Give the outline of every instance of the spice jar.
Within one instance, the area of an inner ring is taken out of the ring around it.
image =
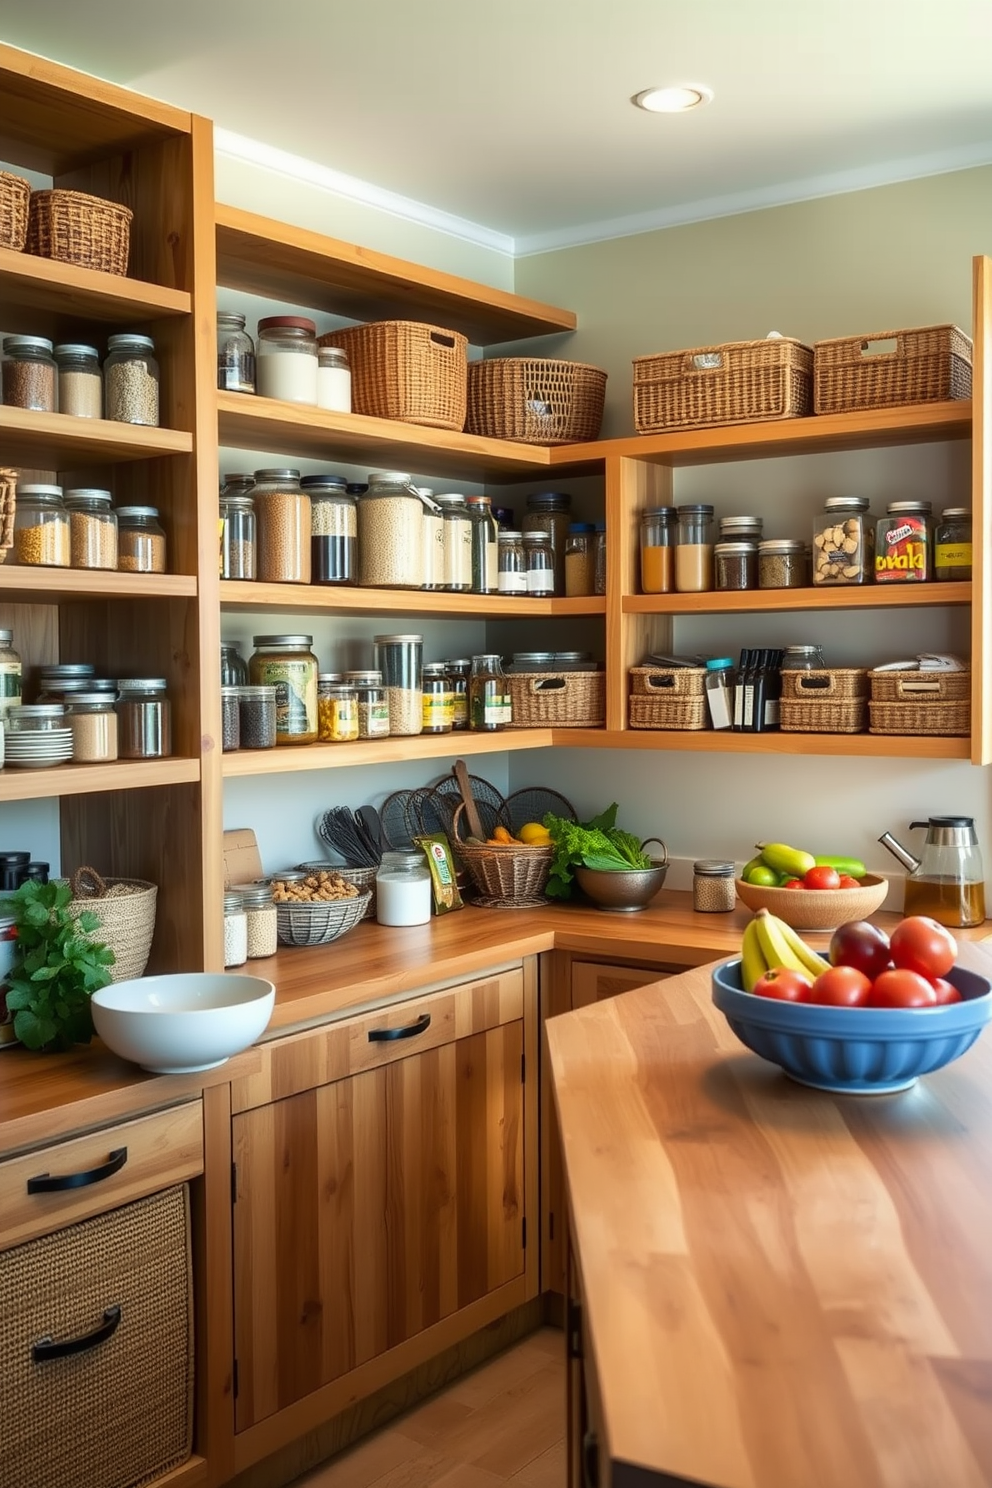
[[[408,926],[428,923],[431,917],[432,899],[431,875],[423,851],[384,851],[376,877],[376,919],[379,924],[389,926]]]
[[[325,410],[349,413],[352,409],[352,380],[347,352],[342,348],[331,346],[318,347],[317,393],[316,398],[317,406]]]
[[[281,745],[310,744],[318,738],[317,687],[318,663],[312,651],[312,636],[300,634],[257,635],[253,639],[255,650],[249,662],[249,675],[251,684],[276,687],[276,742]]]
[[[56,365],[51,341],[41,337],[21,335],[3,337],[2,392],[4,404],[21,409],[51,413],[56,411]]]
[[[16,564],[26,566],[44,566],[69,567],[70,559],[69,518],[63,503],[62,488],[54,485],[32,483],[19,485],[16,494],[13,553]]]
[[[299,470],[285,468],[256,470],[252,492],[257,524],[257,547],[256,564],[259,581],[309,584],[311,580],[311,499],[301,488]]]
[[[110,491],[88,488],[79,488],[65,492],[65,505],[69,515],[70,541],[70,564],[72,568],[116,570],[118,565],[118,517],[111,505]]]
[[[40,693],[38,702],[63,702],[66,695],[80,692],[113,691],[116,697],[116,682],[102,682],[95,678],[95,668],[89,663],[50,664],[41,669],[39,680]]]
[[[248,670],[247,663],[240,653],[240,645],[236,643],[226,643],[222,642],[220,646],[220,679],[222,686],[237,686],[248,684]]]
[[[73,742],[73,761],[79,763],[113,761],[118,758],[118,719],[115,710],[116,693],[83,693],[67,695],[64,707],[64,716],[72,728]]]
[[[763,533],[763,520],[760,516],[744,515],[721,517],[719,521],[719,541],[747,541],[757,543],[761,541]]]
[[[406,736],[420,734],[422,727],[422,668],[423,636],[414,634],[396,635],[379,635],[373,637],[373,658],[375,669],[380,672],[387,691],[389,715],[389,734]]]
[[[119,732],[119,756],[123,759],[143,759],[169,757],[172,751],[171,730],[171,708],[166,692],[166,678],[149,678],[145,679],[118,679],[119,699],[117,705]]]
[[[167,547],[165,533],[159,521],[157,508],[149,506],[126,506],[117,508],[118,542],[118,571],[134,572],[165,573],[167,564]]]
[[[5,721],[10,708],[20,704],[22,693],[22,664],[20,654],[13,649],[13,630],[0,627],[0,728]]]
[[[434,493],[432,488],[416,487],[423,502],[422,520],[423,578],[421,587],[426,590],[439,591],[444,588],[444,529],[441,509],[433,499]]]
[[[248,394],[255,393],[256,364],[254,343],[246,328],[246,316],[240,313],[217,311],[217,385],[220,390]]]
[[[723,541],[714,545],[714,588],[718,591],[741,591],[756,588],[758,576],[758,548],[753,542]]]
[[[640,581],[642,593],[649,594],[673,592],[675,585],[674,559],[677,513],[676,508],[666,506],[643,510],[640,517]]]
[[[696,912],[732,912],[735,907],[736,893],[734,879],[734,863],[714,860],[696,861],[693,866],[693,907]]]
[[[246,947],[248,959],[265,958],[276,954],[278,946],[278,915],[276,906],[272,898],[271,886],[267,883],[236,885],[233,891],[241,893],[246,919]]]
[[[874,570],[874,524],[868,514],[869,502],[867,498],[854,496],[827,497],[824,511],[814,524],[812,578],[813,585],[856,585],[870,582]]]
[[[259,320],[257,330],[256,387],[258,394],[264,397],[300,404],[317,405],[317,376],[318,366],[315,322],[305,317],[275,316]]]
[[[420,588],[424,576],[423,533],[422,528],[425,500],[411,483],[409,474],[401,472],[387,472],[380,474],[370,474],[368,490],[358,501],[358,584],[369,587]]]
[[[707,660],[704,687],[710,723],[714,730],[731,729],[733,725],[735,675],[732,658],[716,658]]]
[[[454,700],[445,662],[424,664],[422,671],[422,732],[432,734],[451,732],[454,726]]]
[[[501,529],[498,533],[498,593],[503,594],[527,594],[527,582],[526,565],[522,533],[512,529]]]
[[[318,674],[318,737],[320,742],[349,742],[359,738],[358,698],[355,688],[341,681],[339,674]]]
[[[887,515],[876,523],[874,573],[875,583],[924,582],[932,580],[932,506],[930,502],[896,501],[887,504]]]
[[[783,539],[763,540],[758,546],[758,588],[766,589],[802,588],[807,585],[807,556],[805,544],[799,540]]]
[[[492,510],[490,497],[486,495],[471,495],[466,498],[466,505],[471,522],[471,592],[482,594],[494,594],[498,592],[498,525]]]
[[[354,688],[357,700],[358,714],[358,738],[363,739],[388,737],[390,730],[388,695],[380,671],[349,671],[344,674],[344,680]]]
[[[713,550],[711,533],[714,508],[706,504],[691,504],[677,507],[677,543],[675,553],[675,578],[677,592],[704,592],[713,589]]]
[[[228,968],[244,964],[247,959],[247,920],[242,893],[234,890],[225,890],[223,895],[224,917],[224,967]]]
[[[109,420],[156,427],[159,423],[159,366],[155,356],[154,342],[147,336],[127,333],[108,337],[108,354],[104,363],[104,381],[105,417]]]
[[[565,594],[565,577],[564,556],[570,521],[571,497],[568,493],[552,492],[530,494],[527,499],[527,510],[521,525],[524,534],[539,532],[546,534],[549,539],[553,562],[553,594]]]
[[[64,727],[64,706],[60,703],[12,706],[8,711],[6,722],[6,730],[10,733],[46,733]]]
[[[504,729],[511,721],[511,704],[508,684],[502,666],[502,657],[498,654],[483,654],[472,657],[472,667],[469,682],[469,726],[474,731],[494,732]]]
[[[221,545],[220,550],[220,578],[232,580],[254,580],[256,576],[256,561],[257,549],[256,520],[253,497],[245,492],[229,491],[225,489],[220,498]]]
[[[780,670],[807,671],[821,670],[826,669],[821,645],[816,644],[790,645],[784,649]]]
[[[103,417],[103,382],[97,349],[84,344],[67,344],[55,346],[54,355],[58,371],[58,408],[61,413],[72,416],[99,419]]]
[[[472,664],[470,658],[456,658],[445,661],[452,698],[452,728],[457,731],[469,728],[468,683]]]
[[[533,597],[553,597],[555,590],[554,557],[549,534],[543,532],[529,531],[523,533],[522,539],[524,553],[528,596]]]
[[[438,494],[435,500],[441,511],[443,522],[444,578],[442,587],[449,592],[471,592],[473,575],[472,562],[472,521],[463,497],[458,493]]]
[[[273,685],[246,685],[237,685],[240,744],[240,749],[264,749],[275,748],[277,744],[277,688]]]
[[[593,540],[594,595],[599,596],[605,596],[607,584],[607,546],[606,525],[605,521],[596,521]]]
[[[235,685],[221,687],[221,720],[222,752],[236,751],[240,749],[240,712],[239,687]]]
[[[970,508],[952,507],[943,510],[935,531],[935,549],[934,578],[939,581],[953,581],[970,580],[972,576],[972,516]]]
[[[330,475],[308,476],[300,481],[301,488],[309,496],[311,503],[311,582],[315,584],[354,584],[357,577],[358,518],[356,497],[348,494],[344,477]]]
[[[595,529],[593,523],[570,523],[565,546],[565,594],[570,597],[591,596],[594,591],[595,574],[594,569],[593,540]]]

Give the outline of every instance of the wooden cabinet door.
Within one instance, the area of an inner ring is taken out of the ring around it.
[[[514,1021],[245,1112],[232,1120],[237,1193],[234,1208],[235,1333],[238,1369],[237,1430],[241,1431],[524,1273],[524,1155],[523,1021]]]
[[[571,1004],[573,1008],[584,1006],[664,978],[673,974],[672,970],[653,967],[618,966],[573,960],[571,968]]]

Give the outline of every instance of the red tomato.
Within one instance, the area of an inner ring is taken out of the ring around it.
[[[858,880],[846,874],[839,874],[839,887],[843,889],[858,888],[862,886]]]
[[[760,978],[752,991],[757,995],[792,1002],[809,1002],[811,983],[807,977],[787,967],[777,967],[769,970]]]
[[[833,966],[844,965],[855,967],[872,980],[889,967],[890,961],[888,937],[883,931],[868,921],[851,921],[843,924],[835,930],[830,942],[828,958]]]
[[[837,890],[840,886],[840,876],[835,868],[818,865],[807,871],[803,880],[803,885],[806,889],[817,890]]]
[[[931,983],[922,976],[911,970],[897,968],[882,973],[873,984],[868,1006],[892,1008],[923,1008],[937,1005],[937,994]]]
[[[932,918],[917,916],[904,919],[897,925],[890,938],[891,956],[897,968],[911,970],[928,979],[944,977],[954,964],[957,956],[957,944],[947,929]]]
[[[936,994],[937,1005],[942,1006],[962,1001],[961,993],[952,983],[942,978],[936,978],[931,981]]]
[[[781,886],[782,887],[789,890],[794,890],[803,889],[805,886],[803,880],[799,879],[791,879]]]
[[[817,1003],[849,1007],[860,1007],[866,1005],[872,991],[872,983],[869,977],[855,967],[846,965],[834,965],[818,976],[813,984],[810,1000]]]

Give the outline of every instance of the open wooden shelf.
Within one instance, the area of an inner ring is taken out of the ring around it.
[[[223,756],[223,773],[226,778],[359,766],[484,755],[527,749],[550,747],[553,742],[552,729],[523,729],[477,734],[462,730],[446,734],[393,737],[380,740],[301,746],[283,746],[270,750],[230,752]]]
[[[111,791],[115,792],[197,782],[201,776],[199,759],[173,758],[144,761],[117,761],[112,763],[79,765],[71,764],[48,768],[30,769],[8,766],[0,770],[0,802],[36,799],[54,795],[65,796]]]
[[[57,313],[78,322],[84,319],[112,324],[126,322],[130,325],[164,317],[189,315],[192,297],[186,292],[17,252],[0,247],[0,273],[2,277],[4,307],[17,306]]]
[[[970,758],[970,740],[966,737],[911,736],[858,734],[808,734],[788,732],[751,733],[705,730],[573,730],[555,729],[552,742],[556,748],[567,747],[705,753],[872,757],[879,758],[896,757],[949,760]]]
[[[228,580],[220,583],[221,606],[227,611],[252,611],[266,609],[287,613],[327,611],[365,616],[396,615],[501,619],[593,616],[605,614],[605,597],[560,598],[548,599],[508,596],[290,584],[278,584]]]
[[[116,463],[193,452],[193,438],[190,432],[77,417],[56,413],[44,413],[0,405],[0,445],[5,463],[37,469],[55,470],[111,462]]]
[[[197,578],[188,575],[146,574],[97,570],[81,570],[18,566],[8,563],[0,567],[0,601],[8,603],[58,603],[65,600],[123,598],[192,598],[197,594]]]
[[[463,333],[475,346],[575,330],[575,313],[235,208],[219,204],[216,209],[218,282],[226,287],[359,320],[414,318]]]
[[[963,606],[972,603],[972,584],[968,581],[939,583],[871,584],[861,586],[813,587],[798,589],[730,591],[623,596],[622,611],[632,614],[684,615],[724,613],[753,613],[908,608],[924,606]]]

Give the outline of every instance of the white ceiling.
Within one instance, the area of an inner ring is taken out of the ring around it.
[[[490,230],[487,238],[518,252],[992,161],[992,0],[280,0],[2,0],[2,39],[209,116],[223,129],[420,203]],[[714,103],[692,115],[659,116],[633,109],[628,97],[646,86],[701,81],[714,89]],[[227,140],[234,151],[251,150],[243,141]]]

